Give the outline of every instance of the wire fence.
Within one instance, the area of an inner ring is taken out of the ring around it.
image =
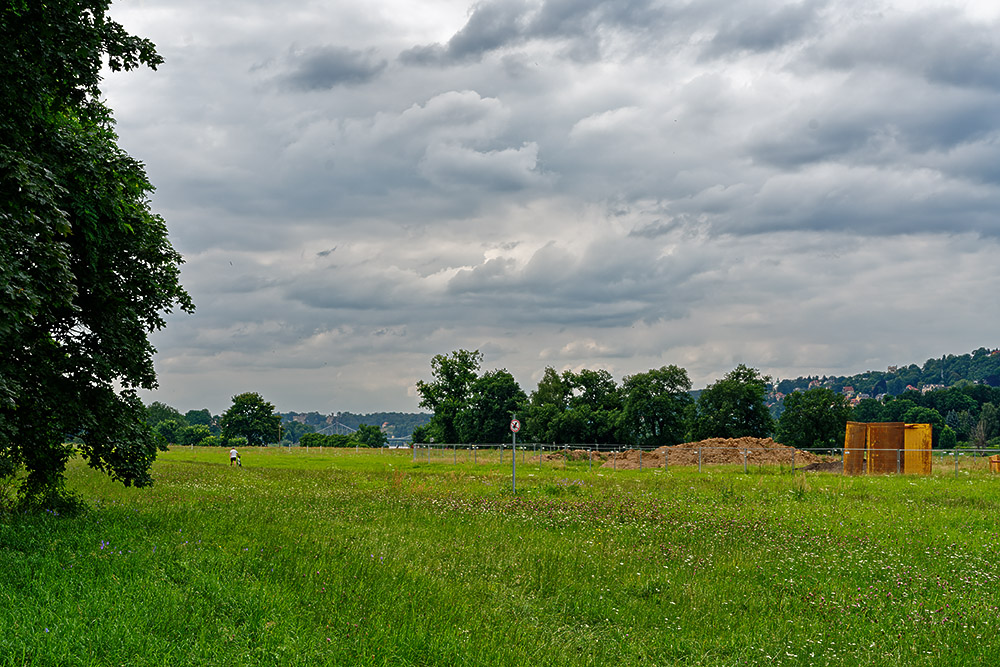
[[[669,447],[644,448],[619,444],[561,444],[529,443],[513,445],[508,443],[466,444],[420,443],[407,446],[388,446],[367,449],[363,444],[352,448],[354,452],[366,452],[409,457],[412,462],[443,463],[501,464],[505,463],[540,464],[566,462],[586,463],[588,470],[668,470],[672,467],[697,468],[699,473],[709,466],[742,466],[743,471],[770,469],[793,472],[806,470],[858,474],[900,474],[914,472],[910,457],[929,457],[929,466],[921,466],[921,473],[953,469],[956,476],[963,470],[991,470],[990,456],[1000,455],[1000,448],[986,448],[944,450],[940,449],[886,449],[868,448],[861,452],[860,465],[845,467],[845,461],[853,451],[856,457],[859,451],[846,448],[815,448],[795,449],[790,447],[710,446],[691,443]],[[1000,473],[1000,460],[991,466]],[[344,451],[338,448],[325,447],[326,451]],[[285,448],[303,450],[309,453],[309,447]],[[872,463],[877,457],[880,467],[876,468]],[[312,447],[322,452],[324,447]]]

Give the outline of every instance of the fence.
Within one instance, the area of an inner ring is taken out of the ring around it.
[[[905,449],[861,447],[796,449],[779,445],[772,448],[703,446],[696,443],[652,449],[615,444],[592,445],[527,443],[516,445],[519,462],[537,465],[555,460],[586,462],[589,472],[596,467],[613,470],[668,470],[673,467],[696,467],[700,473],[708,466],[742,466],[745,473],[753,466],[759,470],[769,467],[784,471],[819,470],[849,474],[908,474],[905,457],[914,455],[930,457],[933,468],[939,471],[945,468],[957,476],[961,470],[991,470],[990,455],[1000,456],[1000,448],[986,448],[949,450],[916,448]],[[415,462],[494,464],[510,462],[512,444],[508,443],[478,444],[424,444],[375,448],[356,446],[348,448],[281,446],[286,452],[353,453],[364,452],[408,457]],[[852,468],[851,460],[860,452],[861,467]],[[996,463],[995,472],[1000,472],[1000,463]]]
[[[707,466],[742,465],[745,474],[752,466],[759,469],[768,466],[790,471],[815,470],[853,474],[924,474],[923,466],[917,469],[906,462],[915,458],[930,460],[926,475],[934,468],[953,467],[956,477],[961,468],[991,469],[988,457],[1000,453],[1000,449],[935,450],[927,448],[864,448],[857,459],[860,463],[859,469],[850,468],[858,451],[847,448],[818,448],[796,449],[788,447],[761,448],[756,447],[681,446],[652,449],[645,449],[620,445],[558,445],[530,443],[515,446],[519,463],[542,463],[553,460],[586,461],[589,471],[596,466],[613,470],[668,470],[672,467],[696,467],[699,473]],[[425,444],[414,444],[409,451],[412,461],[488,464],[500,464],[510,460],[512,446],[508,444]]]

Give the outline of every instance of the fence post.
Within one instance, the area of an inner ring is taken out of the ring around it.
[[[957,479],[958,475],[958,458],[959,454],[953,450],[953,454],[955,459],[955,476]]]
[[[642,450],[640,445],[639,450],[639,469],[641,472],[642,468]]]
[[[416,451],[417,447],[417,443],[411,443],[412,462],[415,462]]]
[[[698,454],[698,472],[701,473],[702,471],[702,447],[699,447]]]
[[[616,465],[616,458],[617,450],[613,450],[613,470],[615,471],[617,470]]]
[[[895,473],[900,474],[901,470],[900,467],[901,450],[897,449],[897,469]]]
[[[588,463],[588,472],[592,472],[592,460],[593,448],[589,448]]]
[[[744,471],[745,475],[748,472],[747,465],[748,450],[744,449]]]
[[[792,472],[794,478],[795,466],[795,460],[797,451],[794,447],[793,449],[792,456]]]
[[[668,463],[669,451],[669,447],[665,447],[664,450],[664,472],[668,472]]]

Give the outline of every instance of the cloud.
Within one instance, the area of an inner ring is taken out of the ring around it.
[[[388,61],[378,58],[374,49],[370,49],[363,51],[333,46],[324,46],[292,51],[289,55],[288,71],[280,77],[281,81],[292,88],[304,91],[328,90],[341,85],[355,85],[367,83],[375,79],[386,67]]]
[[[488,351],[487,364],[509,368],[527,390],[546,366],[605,368],[619,377],[676,362],[702,387],[743,362],[775,375],[851,372],[987,346],[999,322],[989,308],[1000,227],[1000,92],[992,65],[1000,48],[997,14],[984,4],[802,1],[512,0],[301,4],[295,10],[258,0],[210,6],[183,1],[167,5],[124,3],[115,18],[157,43],[167,62],[157,71],[108,75],[105,84],[123,147],[144,163],[158,189],[152,201],[187,260],[182,275],[199,308],[194,316],[175,315],[155,338],[163,401],[220,411],[237,391],[258,390],[287,410],[417,409],[412,383],[428,377],[430,357],[461,347]]]

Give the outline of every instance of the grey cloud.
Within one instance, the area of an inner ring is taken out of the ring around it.
[[[449,40],[447,48],[449,57],[458,60],[475,57],[504,46],[508,43],[517,39],[523,34],[523,19],[527,8],[526,4],[517,0],[502,0],[490,2],[482,2],[477,5],[465,26]]]
[[[743,51],[756,52],[774,51],[814,34],[819,26],[818,12],[826,2],[807,1],[797,4],[783,5],[774,9],[743,3],[733,4],[730,13],[743,14],[735,18],[729,18],[716,33],[703,54],[709,58]]]
[[[834,32],[810,49],[808,55],[821,66],[844,70],[875,66],[888,67],[924,78],[929,81],[959,87],[981,87],[1000,91],[1000,70],[995,66],[1000,58],[1000,32],[997,25],[976,24],[969,21],[956,9],[935,10],[906,15],[881,16],[852,26],[851,30]]]
[[[339,85],[356,85],[369,82],[377,77],[387,66],[387,60],[378,58],[374,49],[362,51],[334,46],[312,47],[299,51],[293,51],[289,57],[290,65],[289,71],[282,75],[280,80],[290,87],[304,91],[328,90]]]

